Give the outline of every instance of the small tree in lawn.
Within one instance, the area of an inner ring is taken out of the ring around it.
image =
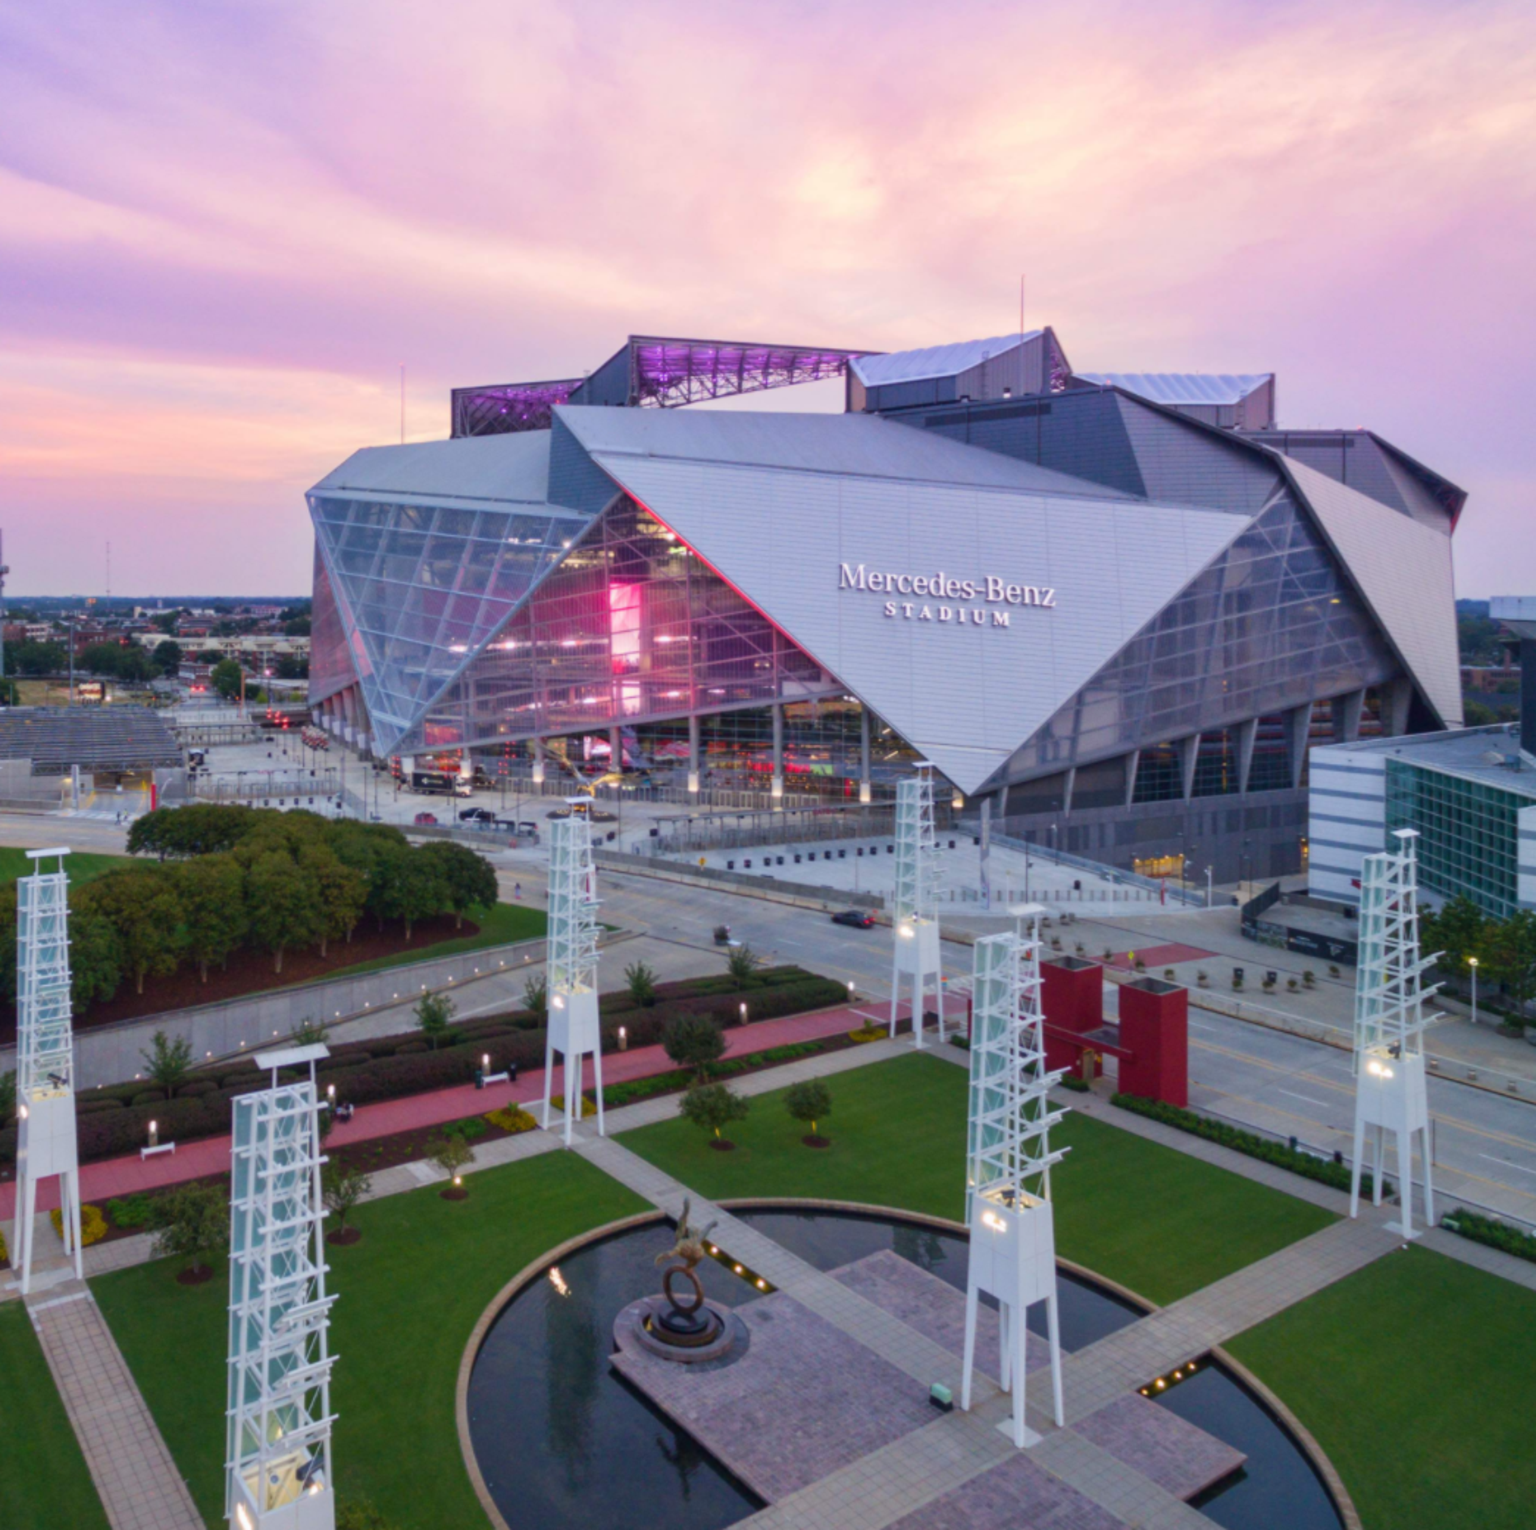
[[[440,1193],[444,1199],[461,1200],[467,1197],[468,1191],[462,1184],[462,1169],[476,1158],[473,1151],[463,1137],[457,1134],[449,1133],[441,1136],[433,1142],[429,1156],[434,1164],[450,1177],[451,1185]]]
[[[785,1102],[789,1115],[797,1121],[809,1124],[810,1134],[802,1138],[806,1145],[816,1147],[828,1146],[828,1140],[817,1134],[817,1122],[831,1113],[832,1103],[830,1091],[822,1080],[808,1080],[791,1086],[786,1093]]]
[[[434,1050],[440,1042],[448,1038],[450,1025],[455,1014],[455,1007],[450,997],[430,993],[423,996],[415,1007],[414,1013],[418,1028]]]
[[[141,1052],[149,1080],[166,1091],[168,1097],[187,1077],[191,1069],[192,1051],[190,1041],[185,1038],[169,1039],[164,1031],[160,1030],[154,1033],[150,1050]]]
[[[525,1007],[542,1022],[547,1021],[548,1011],[548,984],[546,975],[539,973],[529,975],[524,981],[523,994]]]
[[[760,959],[749,946],[744,945],[731,949],[727,959],[728,973],[737,988],[744,988],[753,984]]]
[[[359,1229],[347,1227],[347,1214],[372,1190],[371,1177],[337,1159],[333,1159],[322,1168],[321,1186],[324,1205],[337,1217],[337,1227],[328,1236],[328,1241],[337,1244],[354,1244],[361,1236]]]
[[[721,1151],[732,1150],[736,1144],[721,1136],[722,1130],[733,1122],[745,1119],[749,1112],[749,1100],[735,1094],[724,1084],[695,1083],[684,1095],[680,1103],[680,1113],[693,1124],[713,1134],[709,1145]]]
[[[227,1250],[229,1229],[229,1207],[224,1194],[213,1185],[193,1181],[155,1199],[152,1220],[156,1230],[155,1251],[157,1256],[178,1258],[185,1263],[178,1280],[184,1284],[200,1283],[212,1276],[212,1261]]]
[[[645,961],[639,960],[626,967],[624,975],[630,1000],[638,1007],[652,1007],[656,1001],[656,973]]]
[[[725,1037],[719,1024],[708,1016],[685,1014],[676,1017],[665,1027],[663,1045],[667,1056],[677,1067],[694,1070],[697,1082],[706,1083],[712,1065],[720,1059],[725,1050]]]

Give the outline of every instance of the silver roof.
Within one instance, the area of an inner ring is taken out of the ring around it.
[[[362,448],[314,485],[311,493],[335,495],[373,493],[389,496],[422,495],[436,504],[448,499],[543,504],[546,498],[551,438],[547,430]]]
[[[1043,329],[926,348],[853,358],[849,364],[858,378],[866,387],[952,376],[974,367],[1043,334]]]
[[[1398,758],[1417,767],[1446,773],[1536,799],[1536,757],[1521,751],[1518,722],[1433,734],[1359,740],[1349,743],[1319,746],[1312,751],[1314,755],[1369,753],[1390,759]],[[1507,763],[1511,758],[1521,762],[1518,770]]]
[[[1101,385],[1118,387],[1152,402],[1170,406],[1198,404],[1209,405],[1235,405],[1274,379],[1274,374],[1131,373],[1125,372],[1074,372],[1074,376],[1080,380]]]

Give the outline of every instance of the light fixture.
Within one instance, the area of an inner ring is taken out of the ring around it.
[[[982,1213],[982,1220],[985,1225],[997,1231],[1006,1231],[1007,1225],[1005,1220],[995,1212],[989,1210]]]

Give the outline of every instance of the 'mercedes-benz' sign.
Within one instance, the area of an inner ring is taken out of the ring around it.
[[[1011,614],[1008,607],[1056,608],[1056,589],[1049,587],[1013,583],[992,574],[974,580],[948,576],[941,570],[930,576],[870,570],[864,565],[839,564],[839,589],[885,595],[882,614],[887,618],[1009,627]]]

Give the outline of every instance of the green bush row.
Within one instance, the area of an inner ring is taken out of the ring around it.
[[[1441,1225],[1462,1237],[1490,1246],[1531,1262],[1536,1262],[1536,1236],[1502,1221],[1457,1208],[1442,1218]]]
[[[1351,1183],[1351,1170],[1341,1162],[1322,1159],[1251,1132],[1216,1121],[1189,1110],[1137,1096],[1117,1093],[1111,1096],[1111,1103],[1117,1107],[1190,1133],[1333,1188],[1348,1191]],[[1373,1179],[1369,1173],[1361,1173],[1361,1193],[1372,1194]],[[1394,1192],[1391,1181],[1383,1180],[1383,1190],[1388,1196]]]

